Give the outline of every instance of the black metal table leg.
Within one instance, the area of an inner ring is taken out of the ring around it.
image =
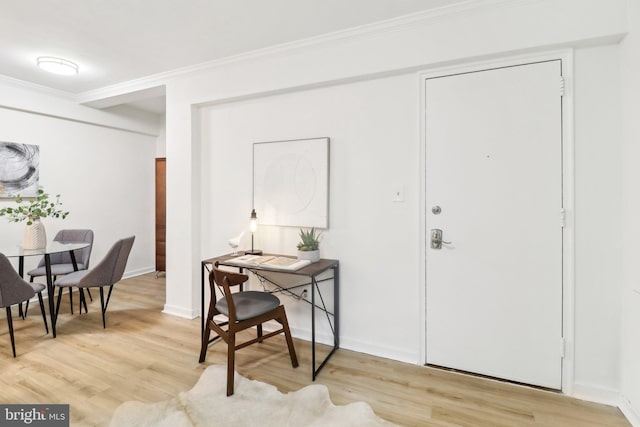
[[[72,264],[74,271],[78,271],[78,268],[76,259],[75,254],[73,250],[72,250],[70,251],[69,252],[70,256],[72,263]]]
[[[339,323],[339,302],[340,280],[339,263],[333,267],[334,276],[333,274],[334,284],[334,323],[335,327],[334,332],[334,348],[337,349],[339,348]]]
[[[315,275],[311,277],[312,295],[312,357],[313,361],[312,367],[313,373],[312,377],[313,381],[327,362],[339,347],[339,331],[338,324],[339,320],[338,316],[339,302],[338,296],[339,288],[339,279],[337,275],[339,273],[334,269],[334,275],[333,279],[334,283],[334,304],[333,323],[330,319],[331,314],[327,308]],[[317,307],[325,313],[329,325],[332,331],[334,339],[334,344],[331,350],[316,369],[315,364],[315,326],[314,322],[315,318],[315,307],[316,309],[314,291],[316,288],[322,305]]]
[[[21,278],[23,278],[24,270],[24,257],[20,255],[18,263],[19,267],[19,274]],[[25,318],[25,316],[23,312],[22,303],[20,303],[19,306],[19,313],[20,317]],[[25,309],[25,312],[27,308],[28,310],[28,305]]]
[[[52,277],[50,255],[46,252],[44,256],[45,260],[46,276],[49,307],[50,313],[50,317],[52,328],[52,332],[54,339],[56,336],[56,326],[57,314],[54,308],[54,292],[53,281]]]
[[[315,339],[315,290],[316,284],[315,277],[311,277],[311,301],[312,335],[312,381],[315,381],[316,375],[316,362]]]
[[[85,312],[88,313],[87,307],[86,300],[84,296],[84,292],[82,288],[79,288],[79,312],[81,315],[83,303],[84,304]],[[74,271],[78,271],[77,261],[75,256],[75,252],[73,250],[69,251],[69,252],[72,263],[72,264]],[[72,291],[70,288],[70,301],[71,305],[73,304],[72,299]],[[73,315],[73,308],[71,308],[72,313]]]

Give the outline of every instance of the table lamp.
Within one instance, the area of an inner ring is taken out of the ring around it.
[[[262,250],[256,249],[254,249],[254,234],[257,230],[257,215],[255,209],[252,209],[250,217],[251,244],[251,250],[249,251],[245,251],[245,254],[252,255],[262,255]]]

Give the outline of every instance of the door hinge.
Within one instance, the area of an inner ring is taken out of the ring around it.
[[[562,337],[560,341],[560,357],[563,358],[565,357],[566,347],[566,340]]]
[[[566,227],[566,213],[565,209],[560,209],[560,224],[562,228]]]
[[[562,76],[560,76],[560,96],[564,96],[565,94],[565,78]]]

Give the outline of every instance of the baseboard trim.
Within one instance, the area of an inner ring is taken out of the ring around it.
[[[311,341],[311,330],[306,328],[299,328],[295,327],[290,324],[290,328],[292,336],[296,338],[308,341]],[[316,331],[316,342],[320,344],[328,345],[333,346],[334,341],[333,336],[329,334]],[[277,327],[272,327],[272,330],[276,330],[278,325],[274,325]]]
[[[618,407],[620,402],[620,394],[618,390],[581,383],[574,383],[573,391],[569,396],[579,399],[611,406]]]
[[[360,341],[347,339],[340,337],[340,348],[343,349],[385,358],[411,364],[417,364],[417,355],[412,353],[400,352],[393,348],[380,346],[374,346]],[[311,341],[311,330],[306,328],[297,328],[290,325],[291,333],[294,338],[301,339],[307,341]],[[316,343],[333,346],[333,335],[316,331]],[[278,329],[281,325],[268,322],[263,325],[264,330],[269,332]]]
[[[629,422],[633,427],[640,427],[640,412],[636,411],[633,407],[628,399],[623,395],[619,397],[620,399],[618,407]]]
[[[176,306],[165,304],[162,311],[163,313],[183,318],[189,319],[190,320],[199,317],[199,310],[197,310]]]
[[[311,341],[311,330],[306,328],[297,328],[289,324],[290,329],[292,337],[303,340],[307,341]],[[333,336],[325,333],[316,332],[316,343],[323,344],[333,346]],[[272,332],[283,327],[274,320],[263,323],[263,330],[266,332]]]
[[[400,351],[396,348],[378,345],[372,345],[371,343],[353,339],[346,337],[341,337],[341,348],[372,355],[405,363],[414,364],[412,365],[420,364],[419,360],[419,356],[417,353],[404,351]]]
[[[133,277],[138,276],[156,271],[154,267],[147,267],[139,269],[130,271],[126,271],[123,275],[123,279],[125,279]]]

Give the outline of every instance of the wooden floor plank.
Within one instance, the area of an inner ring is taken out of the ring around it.
[[[98,297],[89,304],[89,313],[70,315],[67,295],[63,299],[57,338],[45,334],[38,306],[31,306],[26,321],[14,316],[17,358],[12,357],[6,319],[0,314],[0,401],[4,403],[70,403],[72,426],[106,426],[115,410],[123,401],[136,400],[151,402],[168,399],[193,387],[203,370],[210,364],[226,364],[226,348],[223,342],[210,345],[205,363],[198,364],[200,319],[187,320],[162,313],[165,293],[164,278],[149,274],[126,280],[116,285],[107,314],[107,329],[102,328]],[[330,360],[315,382],[327,386],[334,403],[345,404],[357,401],[367,401],[379,416],[402,425],[447,427],[458,426],[543,426],[547,427],[594,426],[626,427],[630,425],[617,408],[577,400],[559,394],[427,367],[412,365],[341,349]],[[237,353],[236,368],[242,376],[272,384],[284,393],[312,384],[310,342],[295,340],[300,366],[295,369],[291,367],[284,338],[278,337],[241,350]]]

